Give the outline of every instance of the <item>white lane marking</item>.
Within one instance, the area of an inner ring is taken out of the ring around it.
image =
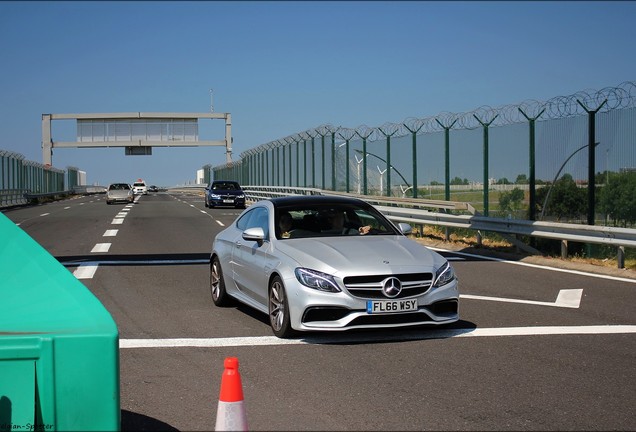
[[[50,214],[51,213],[45,213],[40,215],[42,218],[42,216],[46,216]]]
[[[599,278],[603,279],[619,281],[623,282],[636,283],[636,279],[623,278],[599,274],[585,272],[574,270],[564,269],[535,264],[508,260],[478,255],[432,247],[429,247],[429,249],[475,258],[522,266],[547,270],[567,273]]]
[[[106,230],[104,234],[103,233],[103,237],[113,237],[117,235],[118,231],[117,229],[112,229],[114,230]]]
[[[207,212],[203,210],[200,210],[201,213],[207,214]]]
[[[116,216],[116,218],[123,218],[127,216],[128,214],[128,212],[119,212]]]
[[[69,206],[65,207],[64,206],[64,210],[72,208]]]
[[[396,333],[379,335],[365,334],[350,336],[339,334],[335,336],[317,336],[298,339],[281,339],[274,336],[222,338],[186,338],[164,339],[119,339],[119,348],[163,348],[186,347],[208,347],[212,348],[226,347],[276,345],[296,345],[352,342],[403,341],[433,339],[461,337],[490,337],[513,336],[560,335],[618,334],[636,333],[636,325],[607,325],[605,326],[573,326],[492,328],[432,330],[409,334]]]
[[[97,265],[89,265],[81,264],[73,273],[73,275],[78,279],[91,279],[94,275],[98,267]]]
[[[122,224],[124,220],[123,218],[116,218],[110,223],[113,224]]]
[[[109,249],[111,245],[111,243],[97,243],[91,251],[91,253],[108,252]]]
[[[517,303],[536,305],[550,306],[568,308],[579,308],[583,290],[581,289],[573,289],[569,290],[560,290],[560,291],[555,302],[547,302],[505,298],[483,296],[462,294],[461,293],[460,298],[466,299],[483,300],[500,302]]]
[[[218,225],[219,223],[219,225],[224,227],[225,226],[221,221],[217,220],[216,221]]]

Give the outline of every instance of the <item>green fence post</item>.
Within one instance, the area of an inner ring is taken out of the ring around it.
[[[299,141],[295,141],[296,143],[296,182],[295,186],[298,187],[300,186],[300,155],[300,139],[297,140]]]
[[[595,225],[595,144],[596,140],[595,135],[595,115],[607,102],[606,98],[596,110],[589,110],[582,102],[577,99],[577,103],[588,113],[588,188],[588,210],[587,221],[588,225]]]
[[[335,191],[337,190],[336,183],[335,156],[336,150],[335,143],[335,139],[336,131],[332,131],[331,136],[331,172],[332,190]]]
[[[488,217],[489,211],[488,207],[489,203],[489,174],[488,170],[489,162],[489,157],[488,153],[489,149],[489,140],[488,129],[490,125],[497,118],[498,114],[489,122],[484,122],[478,118],[474,113],[473,116],[483,127],[483,161],[484,167],[483,171],[484,181],[483,190],[484,216]]]
[[[387,177],[386,181],[387,189],[387,196],[392,196],[391,189],[391,172],[392,168],[391,161],[391,136],[398,132],[396,130],[391,133],[386,132],[381,128],[377,128],[386,138],[386,164],[387,168],[386,171]]]
[[[311,138],[311,187],[314,188],[316,187],[315,176],[315,138],[316,134],[312,135],[308,132],[307,133]]]
[[[368,195],[368,166],[367,155],[368,157],[367,148],[367,140],[369,136],[373,133],[373,129],[366,129],[364,134],[362,134],[358,131],[354,132],[362,139],[363,146],[362,150],[363,178],[363,192],[362,190],[363,195]]]
[[[418,128],[410,129],[408,125],[404,124],[403,125],[412,135],[412,169],[413,171],[412,175],[413,191],[413,198],[418,198],[417,161],[417,140],[416,136],[419,131],[425,124],[421,124]]]
[[[445,200],[450,202],[450,130],[458,120],[456,118],[449,126],[442,124],[437,118],[436,121],[444,130],[445,142]]]
[[[539,114],[531,119],[521,108],[518,108],[519,112],[528,120],[529,124],[529,220],[536,220],[536,176],[535,153],[535,121],[544,113],[545,109],[541,110]],[[534,240],[534,237],[530,238]]]

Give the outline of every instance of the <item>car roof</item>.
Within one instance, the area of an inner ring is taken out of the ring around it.
[[[213,184],[223,184],[227,183],[232,184],[240,184],[236,181],[230,180],[216,180],[211,183]]]

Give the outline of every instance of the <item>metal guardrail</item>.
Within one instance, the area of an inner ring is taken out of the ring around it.
[[[424,225],[433,225],[473,230],[478,232],[485,231],[511,235],[520,235],[558,240],[562,242],[562,256],[567,255],[567,241],[607,245],[617,247],[618,268],[624,268],[624,247],[636,248],[636,229],[523,220],[504,219],[478,216],[473,207],[466,203],[402,198],[375,197],[333,192],[307,188],[260,186],[245,186],[246,198],[255,201],[280,196],[286,196],[295,194],[306,195],[341,195],[357,197],[372,204],[392,221]],[[449,210],[463,210],[472,214],[459,215],[427,210],[426,208]]]
[[[382,205],[391,206],[408,207],[416,209],[421,208],[429,208],[460,211],[466,211],[473,215],[478,213],[470,203],[439,200],[433,200],[406,198],[373,196],[323,190],[314,188],[292,187],[264,186],[245,186],[246,198],[254,198],[255,200],[264,199],[277,196],[300,195],[330,195],[354,197],[361,199],[374,205]]]
[[[6,189],[4,190],[0,190],[0,208],[9,207],[19,205],[23,205],[29,202],[25,195],[28,191],[21,189]]]
[[[102,186],[76,186],[71,190],[51,192],[41,193],[33,193],[29,190],[21,189],[6,189],[0,190],[0,208],[5,208],[29,204],[30,202],[44,198],[51,198],[55,199],[60,197],[64,197],[75,194],[92,194],[105,193],[106,188]]]

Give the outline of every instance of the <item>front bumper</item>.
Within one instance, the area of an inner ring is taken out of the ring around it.
[[[233,196],[223,196],[221,197],[208,197],[208,204],[211,206],[245,206],[245,198],[240,198]]]
[[[400,327],[430,324],[437,325],[448,324],[459,320],[459,300],[458,283],[456,279],[444,286],[431,289],[424,294],[409,299],[417,299],[418,309],[413,311],[373,314],[367,313],[367,299],[357,298],[345,292],[333,293],[322,292],[305,287],[294,278],[285,281],[288,295],[291,325],[295,330],[308,331],[338,331],[367,328],[385,328]]]

